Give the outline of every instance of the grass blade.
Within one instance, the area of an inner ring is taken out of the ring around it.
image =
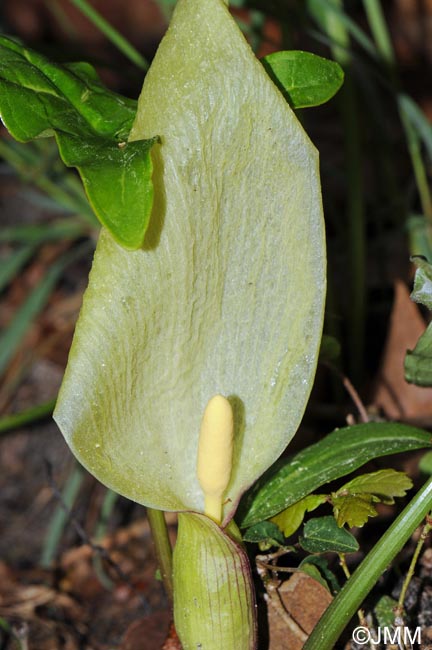
[[[28,244],[13,252],[5,259],[1,259],[0,274],[0,293],[6,287],[15,276],[25,265],[35,251],[35,246],[31,244]]]
[[[107,21],[89,4],[84,0],[70,0],[106,37],[110,41],[133,63],[142,70],[147,71],[149,67],[147,60]]]
[[[84,469],[77,462],[67,480],[62,492],[62,497],[63,505],[59,504],[50,522],[45,540],[41,558],[41,566],[44,568],[50,568],[55,558],[62,534],[69,517],[69,512],[72,508],[77,497],[85,476]]]
[[[21,412],[4,416],[0,420],[0,434],[4,434],[15,429],[29,425],[46,418],[50,416],[55,408],[56,398],[45,403],[39,404]]]
[[[66,254],[49,269],[40,283],[35,288],[15,315],[5,332],[0,337],[0,375],[4,372],[9,362],[15,353],[32,322],[42,310],[47,302],[53,289],[64,270],[68,265],[89,251],[93,245],[90,242],[86,242],[78,248]]]

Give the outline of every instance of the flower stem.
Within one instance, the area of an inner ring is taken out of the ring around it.
[[[172,564],[172,548],[169,538],[168,531],[163,511],[154,509],[147,507],[147,515],[155,547],[157,559],[163,582],[167,596],[171,603],[173,600]]]

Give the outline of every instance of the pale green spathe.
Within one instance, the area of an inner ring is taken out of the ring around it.
[[[205,516],[187,513],[179,515],[178,535],[173,558],[174,602],[174,619],[176,628],[184,650],[252,650],[256,649],[257,635],[255,603],[251,571],[246,552],[212,521]]]
[[[231,515],[242,492],[280,455],[296,431],[308,399],[315,370],[322,325],[325,288],[325,248],[317,154],[288,105],[253,54],[222,0],[180,0],[169,28],[145,80],[131,139],[160,136],[162,144],[153,146],[155,202],[143,251],[127,252],[117,245],[105,231],[101,234],[55,417],[71,448],[83,464],[104,483],[133,500],[164,510],[203,510],[203,495],[196,476],[198,434],[203,411],[209,399],[218,393],[228,397],[234,406],[235,428],[233,471],[226,493],[225,519]]]

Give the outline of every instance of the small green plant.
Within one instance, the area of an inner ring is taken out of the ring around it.
[[[85,63],[59,66],[4,36],[0,41],[0,114],[11,134],[20,141],[55,135],[64,164],[78,169],[91,205],[103,226],[54,418],[79,461],[108,487],[148,507],[167,591],[173,593],[175,622],[184,650],[254,649],[258,641],[252,573],[244,543],[281,544],[301,526],[305,514],[329,502],[335,514],[307,521],[299,544],[310,553],[332,550],[342,554],[356,549],[356,542],[345,526],[360,526],[377,513],[373,504],[402,496],[411,483],[404,475],[390,471],[358,476],[331,494],[314,492],[380,456],[432,446],[427,432],[398,424],[372,423],[342,428],[294,456],[275,463],[297,431],[312,387],[322,334],[326,279],[324,232],[317,153],[291,109],[319,105],[333,96],[344,81],[340,65],[304,52],[278,52],[258,62],[222,0],[179,0],[169,29],[146,76],[138,104],[104,89],[92,67]],[[430,508],[430,487],[424,488],[429,503],[416,497],[385,551],[370,560],[375,580]],[[336,611],[330,631],[317,632],[321,649],[330,648],[347,619],[346,608],[355,610],[374,582],[356,584],[353,593]],[[179,511],[179,531],[172,564],[161,511]]]

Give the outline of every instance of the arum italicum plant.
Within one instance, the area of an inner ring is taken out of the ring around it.
[[[257,647],[253,587],[248,559],[232,525],[227,529],[243,493],[278,457],[296,432],[311,389],[321,335],[325,290],[325,247],[317,153],[284,98],[250,48],[222,0],[179,0],[170,26],[146,77],[129,141],[158,138],[152,149],[154,202],[143,246],[131,252],[118,244],[107,230],[102,230],[54,417],[76,457],[100,480],[114,490],[151,508],[180,512],[173,573],[175,622],[184,649],[239,650]]]

